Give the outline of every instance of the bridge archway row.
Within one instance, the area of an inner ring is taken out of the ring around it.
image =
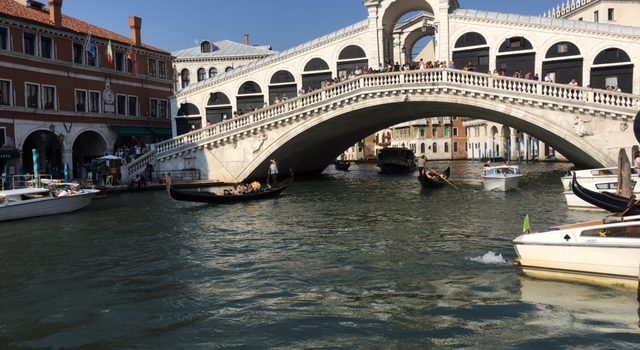
[[[477,71],[488,72],[490,68],[490,59],[494,57],[495,70],[506,70],[506,75],[511,76],[520,70],[523,78],[530,71],[532,75],[538,73],[541,80],[549,73],[553,82],[568,83],[575,79],[580,86],[588,80],[590,87],[604,89],[610,86],[618,86],[623,92],[632,93],[633,87],[634,64],[629,54],[622,48],[611,44],[592,50],[586,49],[591,45],[575,43],[573,39],[556,39],[552,41],[536,42],[533,38],[529,40],[526,35],[515,35],[499,37],[493,41],[488,40],[481,30],[477,31],[473,30],[456,35],[452,58],[457,68],[461,68],[470,63],[474,65]],[[537,52],[545,52],[544,56],[537,55]],[[579,49],[582,44],[583,50]],[[540,66],[540,70],[535,69]]]

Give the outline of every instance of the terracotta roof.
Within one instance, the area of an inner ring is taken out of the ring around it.
[[[85,22],[69,16],[64,15],[64,5],[62,8],[62,29],[81,35],[85,35],[91,33],[92,37],[100,38],[106,40],[112,40],[112,42],[119,42],[128,45],[133,45],[132,39],[127,37]],[[50,19],[48,8],[41,10],[22,5],[14,0],[0,0],[0,15],[15,18],[45,26],[54,27],[53,23]],[[166,54],[171,54],[168,52],[145,44],[141,44],[142,48]]]

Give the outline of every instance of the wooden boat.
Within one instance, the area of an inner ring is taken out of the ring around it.
[[[450,175],[450,167],[447,167],[444,171],[436,173],[432,171],[426,171],[426,174],[418,176],[418,178],[423,188],[438,188],[442,187],[447,184],[447,181]]]
[[[640,266],[640,216],[616,216],[594,221],[553,227],[544,232],[524,233],[513,240],[514,247],[518,255],[515,264],[522,268],[523,274],[545,278],[580,281],[589,283],[622,285],[637,288],[638,284],[638,266]]]
[[[575,173],[574,172],[571,184],[572,192],[580,199],[589,204],[601,209],[614,213],[629,215],[640,215],[640,204],[635,199],[635,197],[630,198],[619,195],[615,193],[604,191],[596,191],[590,190],[580,184]]]
[[[89,204],[93,197],[100,191],[93,189],[80,189],[74,183],[74,187],[69,186],[64,188],[30,187],[0,191],[0,221],[12,220],[72,212],[83,208]]]
[[[616,167],[600,168],[580,170],[575,170],[564,176],[561,179],[563,186],[564,194],[567,205],[570,209],[589,210],[602,210],[602,209],[582,199],[575,194],[572,189],[572,182],[574,175],[580,182],[581,187],[590,191],[601,192],[607,191],[612,192],[618,190],[618,177],[619,169]],[[633,186],[633,191],[637,196],[640,195],[640,182],[637,174],[631,174],[631,178]]]
[[[293,175],[282,182],[275,188],[266,188],[258,191],[239,194],[226,194],[220,195],[213,192],[207,191],[179,190],[172,187],[168,190],[170,195],[174,200],[218,204],[228,204],[251,201],[276,197],[288,187],[293,181]]]
[[[381,150],[378,154],[378,166],[381,174],[403,174],[415,171],[417,167],[415,161],[415,155],[410,149],[398,147],[389,147]]]
[[[336,170],[347,171],[349,168],[351,164],[351,162],[343,160],[336,160],[334,163],[335,168]]]
[[[500,166],[495,166],[485,167],[483,171],[483,184],[485,189],[489,191],[506,191],[517,188],[520,180],[523,176],[518,166],[512,165],[502,165]]]

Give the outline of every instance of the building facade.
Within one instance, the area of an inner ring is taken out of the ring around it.
[[[175,89],[178,91],[210,78],[214,78],[219,74],[226,73],[277,53],[270,46],[256,45],[250,45],[250,35],[245,33],[244,44],[238,43],[228,40],[214,42],[207,40],[201,42],[199,46],[173,52],[174,62],[174,69],[176,73]],[[207,125],[213,124],[232,117],[234,110],[236,114],[250,111],[256,108],[261,108],[264,102],[259,97],[260,91],[256,91],[256,83],[248,82],[239,88],[246,95],[243,100],[238,102],[237,108],[233,107],[230,100],[224,94],[212,94],[205,110],[205,116]],[[188,103],[183,103],[177,111],[177,116],[175,120],[176,134],[180,135],[202,127],[202,119],[198,116],[200,112],[195,105]],[[292,97],[296,95],[297,90],[295,86],[291,87],[287,74],[274,76],[272,83],[276,86],[269,97],[271,104],[277,99],[287,98],[287,94]]]
[[[62,14],[62,0],[49,0],[48,7],[38,2],[26,0],[0,0],[0,146],[0,170],[7,175],[34,172],[32,152],[36,150],[40,157],[39,172],[61,177],[66,165],[73,176],[86,178],[92,160],[107,153],[112,154],[116,149],[144,145],[171,136],[170,104],[173,82],[172,59],[170,53],[142,43],[141,34],[142,18],[130,17],[131,37],[126,37]]]

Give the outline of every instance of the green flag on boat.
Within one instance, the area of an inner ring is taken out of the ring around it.
[[[527,234],[531,233],[531,225],[529,215],[527,214],[524,219],[523,226],[523,234]]]

